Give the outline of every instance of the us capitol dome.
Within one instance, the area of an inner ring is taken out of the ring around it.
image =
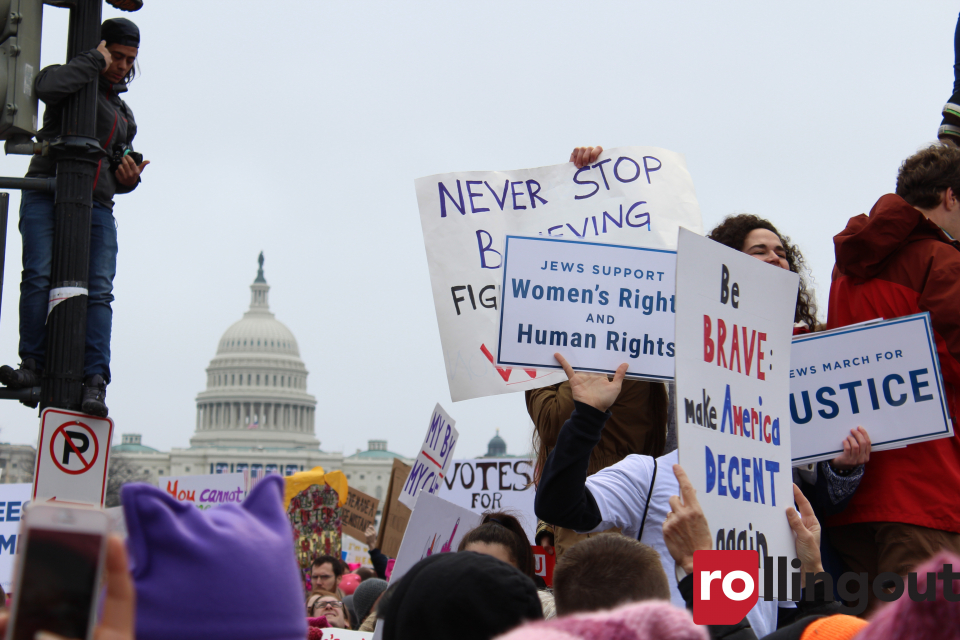
[[[343,469],[351,485],[380,499],[387,486],[394,457],[410,465],[412,460],[386,450],[386,440],[370,440],[367,449],[345,457],[342,452],[323,452],[316,434],[316,398],[308,392],[308,370],[301,358],[295,335],[270,312],[268,300],[270,287],[265,279],[261,252],[257,275],[251,286],[250,306],[241,319],[226,329],[217,345],[216,353],[206,370],[206,388],[196,396],[196,429],[188,448],[174,448],[168,453],[143,445],[140,434],[123,434],[121,444],[111,447],[111,456],[129,461],[149,472],[150,479],[165,488],[162,477],[247,471],[255,478],[272,472],[287,475],[321,465],[327,471]],[[326,428],[343,428],[329,424]]]

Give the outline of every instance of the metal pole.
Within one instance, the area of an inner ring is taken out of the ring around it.
[[[88,288],[89,249],[93,187],[98,163],[103,154],[96,136],[97,92],[99,83],[95,80],[68,98],[63,117],[61,137],[50,145],[50,152],[57,160],[54,243],[51,283],[51,298],[57,294],[57,289],[68,287]],[[47,341],[44,377],[41,394],[41,408],[52,407],[80,410],[86,331],[87,294],[64,299],[50,313],[47,320]],[[80,53],[96,48],[100,40],[102,0],[78,0],[70,10],[68,45],[68,61]]]
[[[5,258],[5,253],[8,219],[9,197],[9,193],[3,192],[0,195],[0,308],[2,308],[2,286],[4,274]]]

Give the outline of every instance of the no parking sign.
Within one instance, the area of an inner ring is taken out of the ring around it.
[[[98,418],[84,414],[60,409],[49,408],[43,411],[41,418],[40,438],[33,487],[33,500],[40,502],[60,502],[78,505],[102,507],[105,495],[107,465],[114,424],[109,418]]]

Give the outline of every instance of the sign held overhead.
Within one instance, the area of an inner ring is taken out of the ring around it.
[[[419,493],[423,491],[429,494],[436,494],[450,464],[458,437],[458,433],[454,426],[455,422],[438,403],[432,414],[423,446],[403,487],[399,500],[411,510],[415,507]]]

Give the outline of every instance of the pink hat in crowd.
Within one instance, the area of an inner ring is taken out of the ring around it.
[[[936,595],[935,599],[915,602],[910,598],[908,582],[904,581],[904,593],[895,601],[884,606],[872,617],[868,626],[857,636],[855,640],[906,640],[934,638],[945,640],[960,639],[960,604],[956,595],[950,600],[945,598],[943,581],[936,575],[943,570],[944,565],[952,565],[952,572],[959,577],[953,581],[952,593],[960,595],[960,556],[947,552],[942,552],[915,570],[917,574],[917,593],[926,595],[928,582],[932,582]]]
[[[339,588],[344,595],[352,595],[361,581],[360,576],[353,573],[348,573],[343,576],[339,584]]]
[[[674,640],[705,640],[709,637],[706,628],[697,626],[687,612],[665,601],[646,601],[630,604],[610,611],[573,615],[542,622],[529,623],[501,636],[496,640],[569,640],[603,638],[607,640],[651,640],[667,638]]]

